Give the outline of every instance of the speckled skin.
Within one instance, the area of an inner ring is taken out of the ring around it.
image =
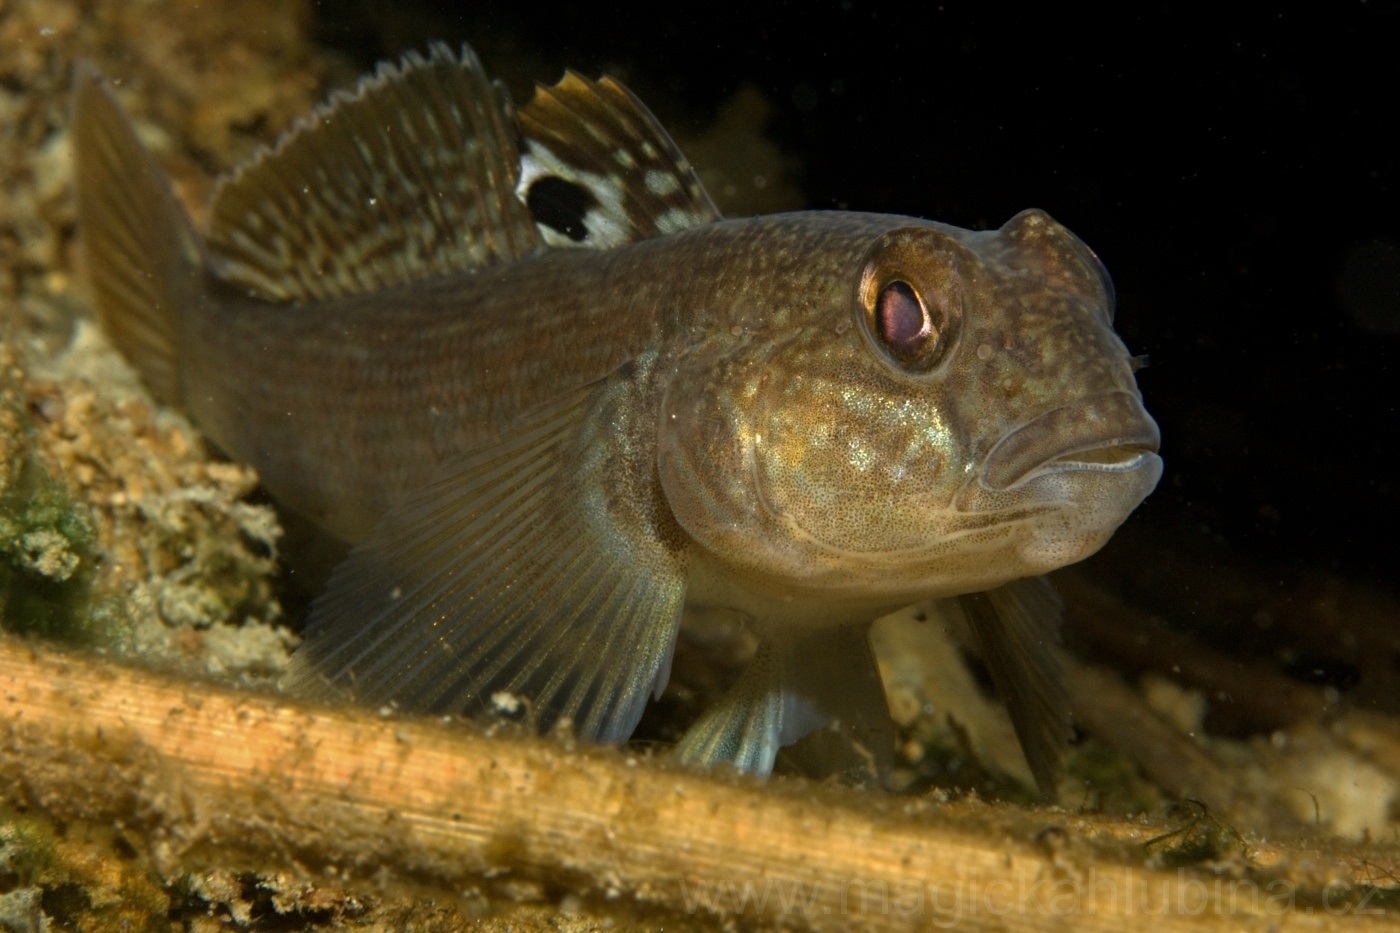
[[[452,457],[500,434],[517,415],[650,354],[625,441],[653,449],[661,492],[691,554],[690,602],[738,607],[761,620],[799,624],[850,622],[915,599],[975,591],[1076,561],[1096,549],[1157,481],[1156,428],[1141,407],[1127,352],[1111,328],[1111,286],[1091,252],[1046,214],[1023,212],[998,231],[972,232],[903,217],[817,212],[723,222],[606,252],[560,251],[482,272],[295,310],[213,297],[188,332],[185,396],[197,420],[231,455],[254,463],[277,498],[352,544],[363,538],[384,509]],[[931,372],[906,373],[873,337],[859,291],[868,264],[895,272],[954,311],[948,346]],[[1094,456],[1025,478],[1036,467],[1086,446],[1111,450],[1107,464]]]

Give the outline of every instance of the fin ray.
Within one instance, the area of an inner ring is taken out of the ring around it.
[[[781,662],[772,643],[764,641],[738,681],[691,726],[673,749],[673,754],[680,762],[706,768],[725,762],[742,771],[763,776],[770,773],[780,745],[779,737],[782,731],[784,697],[779,686]]]
[[[98,72],[84,61],[75,68],[72,123],[79,225],[96,309],[105,329],[119,349],[135,365],[149,389],[162,403],[179,404],[181,394],[178,358],[181,316],[200,300],[199,277],[205,264],[200,243],[163,170],[141,143],[124,112]]]
[[[1071,733],[1070,702],[1064,672],[1056,654],[1062,602],[1047,579],[1039,577],[1014,581],[986,592],[956,598],[967,614],[970,633],[1006,705],[1030,768],[1042,795],[1054,797],[1056,780]]]
[[[674,750],[682,762],[708,767],[724,761],[743,771],[764,775],[771,771],[779,749],[801,741],[822,728],[833,725],[837,741],[830,743],[831,754],[808,755],[805,762],[820,771],[836,754],[857,746],[874,766],[875,777],[883,780],[892,764],[894,728],[865,625],[820,630],[790,641],[764,642],[736,684],[689,729]],[[841,767],[855,755],[845,754]]]
[[[591,464],[580,448],[592,437],[580,429],[605,389],[595,384],[558,405],[531,414],[504,440],[449,465],[434,482],[408,496],[333,573],[327,592],[314,603],[303,644],[285,686],[301,694],[322,695],[343,690],[369,704],[395,703],[421,711],[483,711],[500,690],[531,700],[539,729],[568,718],[583,738],[617,742],[631,733],[669,658],[684,600],[685,579],[679,556],[659,536],[618,532],[576,485]]]
[[[512,110],[501,92],[487,80],[474,53],[465,46],[459,56],[435,42],[426,57],[411,51],[396,65],[384,63],[352,93],[340,92],[219,184],[211,210],[209,245],[217,273],[234,285],[272,301],[310,301],[385,288],[430,276],[464,272],[529,256],[542,246],[529,211],[514,197],[519,164]]]

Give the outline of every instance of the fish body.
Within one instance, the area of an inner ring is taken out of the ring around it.
[[[1142,407],[1128,353],[1112,330],[1113,286],[1093,252],[1041,211],[1025,211],[998,230],[975,232],[904,216],[822,211],[723,220],[664,130],[620,84],[569,76],[518,111],[483,75],[473,54],[433,47],[339,95],[219,187],[206,233],[196,234],[98,76],[81,71],[74,94],[80,219],[99,316],[160,398],[182,407],[228,456],[253,464],[278,503],[353,549],[313,607],[289,689],[431,711],[483,710],[502,692],[525,698],[540,729],[567,718],[585,738],[622,741],[665,682],[682,612],[706,607],[740,613],[759,637],[760,652],[739,682],[680,742],[682,758],[767,773],[778,749],[831,722],[881,761],[892,734],[864,629],[878,615],[922,599],[957,601],[1009,705],[1037,779],[1048,788],[1068,727],[1067,701],[1052,649],[1058,604],[1038,576],[1094,552],[1158,481],[1157,429]]]

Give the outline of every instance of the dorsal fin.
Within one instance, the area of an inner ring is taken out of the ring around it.
[[[466,271],[527,256],[542,246],[533,219],[515,193],[521,169],[512,109],[503,91],[489,83],[474,53],[465,45],[459,57],[441,43],[432,44],[426,57],[410,51],[397,66],[385,62],[352,93],[340,92],[221,183],[213,201],[208,238],[215,271],[231,283],[269,300],[292,301],[321,299],[374,290],[433,275]]]
[[[538,86],[532,101],[518,112],[523,145],[519,198],[530,208],[546,241],[550,246],[608,248],[646,238],[665,235],[720,219],[720,214],[689,163],[651,113],[629,90],[609,78],[594,82],[570,72],[553,87]]]

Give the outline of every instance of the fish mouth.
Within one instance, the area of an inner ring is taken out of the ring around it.
[[[1074,471],[1115,474],[1132,472],[1155,460],[1160,443],[1160,432],[1135,393],[1118,391],[1081,399],[1044,413],[1006,435],[991,449],[981,473],[981,484],[993,490],[1009,490],[1044,475]]]

